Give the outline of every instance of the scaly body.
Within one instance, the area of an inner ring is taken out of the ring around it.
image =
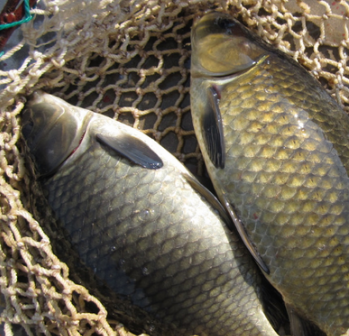
[[[55,97],[48,95],[39,95],[29,104],[24,129],[28,144],[35,156],[41,158],[40,144],[55,140],[59,145],[60,139],[50,139],[42,120],[52,126],[51,119],[64,131],[65,123],[74,124],[70,115],[75,113],[75,120],[85,126],[85,130],[75,127],[81,135],[74,137],[79,147],[52,173],[50,162],[40,168],[51,175],[42,181],[49,203],[60,222],[70,236],[71,242],[83,261],[115,292],[129,296],[134,304],[145,309],[164,322],[172,323],[186,335],[261,335],[277,336],[264,314],[261,299],[261,278],[258,269],[238,237],[225,228],[225,224],[216,208],[207,201],[211,196],[175,158],[150,138],[138,131],[113,120],[72,106]],[[39,117],[45,114],[45,110],[57,112],[58,117]],[[146,169],[132,160],[144,162],[153,163]],[[119,153],[124,151],[131,159],[125,157]],[[211,198],[211,204],[220,204]],[[58,148],[56,155],[62,150]]]
[[[314,323],[330,336],[341,336],[349,327],[349,118],[339,106],[305,70],[284,55],[265,45],[226,15],[214,13],[202,19],[193,30],[193,73],[191,91],[191,100],[194,126],[209,173],[219,198],[227,207],[238,226],[242,226],[241,232],[255,257],[265,271],[270,282],[281,292],[290,311]],[[207,119],[216,121],[218,126],[212,129],[204,126]],[[209,37],[212,32],[221,39],[214,50],[214,40]],[[212,46],[206,62],[204,45]],[[208,132],[214,135],[215,143],[210,143]],[[294,333],[298,332],[295,326]]]

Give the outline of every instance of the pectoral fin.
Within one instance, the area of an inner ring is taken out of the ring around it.
[[[255,260],[263,271],[268,274],[270,273],[269,269],[253,245],[248,236],[243,225],[236,215],[232,207],[229,202],[223,194],[224,201],[224,205],[228,211],[229,214],[234,224],[236,229],[245,245]]]
[[[190,184],[192,188],[206,199],[215,210],[217,210],[223,220],[226,222],[227,226],[231,226],[232,225],[231,220],[228,214],[225,209],[215,196],[198,181],[191,176],[187,174],[183,174],[188,183]]]
[[[163,162],[155,152],[146,144],[140,140],[124,132],[120,132],[117,136],[111,136],[100,134],[96,136],[97,140],[107,146],[114,150],[120,155],[127,158],[134,163],[148,169],[158,169],[163,166]]]
[[[224,168],[225,162],[225,149],[223,129],[222,120],[220,111],[219,106],[219,94],[216,88],[210,87],[207,92],[207,102],[205,111],[202,120],[202,130],[204,138],[206,149],[210,158],[211,162],[215,165],[216,168]]]

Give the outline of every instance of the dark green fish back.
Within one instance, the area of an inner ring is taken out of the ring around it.
[[[226,150],[225,170],[216,169],[207,159],[208,168],[218,193],[232,204],[262,258],[270,269],[269,279],[282,293],[286,302],[294,306],[299,314],[314,322],[330,335],[339,335],[349,329],[349,180],[348,176],[349,140],[349,118],[310,75],[285,59],[272,54],[261,63],[228,83],[221,85],[219,108],[222,115]],[[192,84],[205,91],[211,80],[194,79]],[[195,88],[192,92],[192,107],[199,98]]]
[[[73,245],[81,257],[112,290],[130,297],[134,304],[144,308],[164,322],[172,323],[183,330],[183,334],[216,335],[276,335],[262,311],[260,287],[261,279],[257,268],[239,239],[225,228],[217,213],[207,206],[201,207],[202,199],[189,185],[176,169],[165,161],[163,168],[155,170],[144,169],[123,158],[99,142],[91,141],[83,154],[70,165],[66,165],[54,176],[45,182],[44,186],[54,212],[70,235]]]

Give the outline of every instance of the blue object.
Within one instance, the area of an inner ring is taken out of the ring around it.
[[[0,25],[0,30],[1,30],[14,27],[15,26],[20,25],[29,21],[33,18],[33,15],[30,14],[30,11],[29,0],[24,0],[24,18],[21,20],[6,24],[4,24]]]

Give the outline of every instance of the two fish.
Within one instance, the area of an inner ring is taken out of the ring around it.
[[[281,293],[286,303],[295,336],[308,331],[308,320],[330,336],[343,335],[349,327],[348,262],[349,244],[349,178],[349,118],[306,71],[282,54],[253,36],[241,25],[225,14],[213,13],[204,16],[192,29],[192,75],[191,98],[194,127],[211,177],[217,193],[246,245],[269,280]],[[263,280],[251,257],[234,232],[225,227],[230,223],[217,200],[184,169],[181,164],[159,145],[138,131],[99,115],[70,105],[55,97],[38,93],[28,105],[24,118],[23,134],[36,162],[49,203],[85,263],[97,272],[113,291],[130,296],[134,303],[165,322],[175,324],[184,334],[217,335],[277,335],[265,315],[262,297]]]

